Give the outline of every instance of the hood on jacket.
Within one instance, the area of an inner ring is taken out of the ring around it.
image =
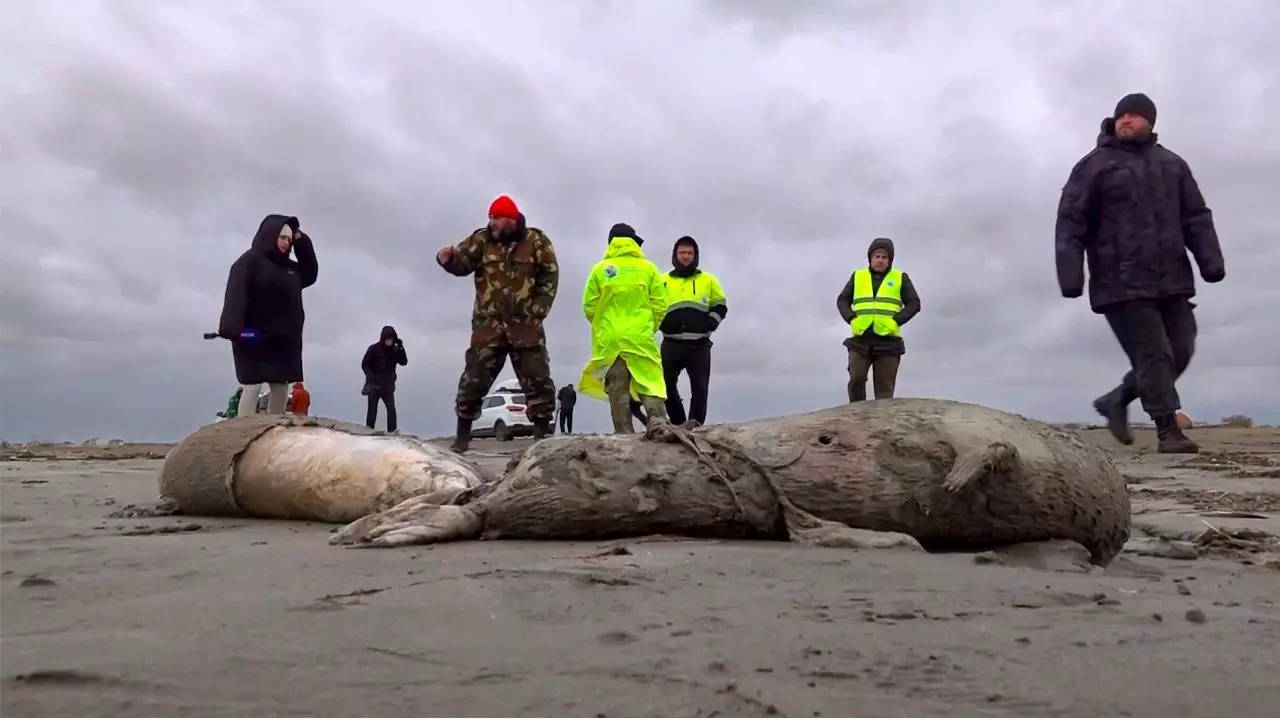
[[[296,235],[299,228],[299,222],[297,217],[277,214],[270,214],[263,219],[256,233],[251,245],[252,248],[266,254],[270,257],[280,257],[281,255],[276,247],[276,240],[282,227],[289,225]]]
[[[1114,146],[1119,147],[1139,148],[1157,143],[1158,135],[1154,130],[1149,132],[1145,138],[1138,142],[1123,141],[1115,135],[1115,117],[1106,117],[1101,121],[1099,133],[1096,140],[1096,147]]]
[[[672,261],[673,270],[669,273],[674,276],[686,277],[694,275],[699,273],[700,250],[696,240],[690,236],[683,236],[674,243],[672,251]],[[693,259],[689,266],[683,268],[679,263],[676,256],[677,251],[681,245],[687,245],[693,249],[694,255]]]
[[[868,248],[867,253],[868,261],[870,261],[870,257],[873,252],[878,249],[883,249],[888,253],[889,259],[889,265],[887,269],[892,267],[895,254],[894,245],[891,239],[880,237],[872,240]]]
[[[393,326],[387,325],[382,328],[379,342],[384,342],[389,338],[398,339],[398,335]]]
[[[611,239],[603,258],[610,258],[624,256],[645,257],[639,243],[635,238],[627,236],[618,236]]]
[[[296,391],[304,390],[305,389],[302,382],[295,382],[292,387],[293,390]]]
[[[609,238],[610,242],[616,238],[623,237],[633,239],[637,246],[642,245],[644,241],[629,224],[623,223],[617,223],[609,230]]]

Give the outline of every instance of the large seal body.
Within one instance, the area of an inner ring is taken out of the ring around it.
[[[931,550],[977,549],[1022,542],[1069,538],[1087,548],[1096,564],[1106,564],[1120,551],[1129,533],[1130,508],[1126,484],[1107,454],[1075,434],[1026,417],[976,405],[944,400],[905,398],[854,403],[811,413],[699,429],[670,444],[628,436],[579,436],[547,439],[533,445],[499,482],[463,493],[445,508],[422,497],[348,525],[331,542],[388,545],[470,538],[584,538],[666,533],[728,537],[776,537],[850,546],[900,544],[903,535]],[[857,531],[887,533],[878,539]],[[853,533],[830,533],[834,526]]]
[[[345,523],[391,507],[408,498],[424,494],[446,498],[482,483],[480,472],[460,457],[413,437],[375,433],[364,427],[321,418],[298,418],[286,415],[255,415],[214,423],[194,431],[167,455],[159,479],[161,497],[182,514],[297,519]]]

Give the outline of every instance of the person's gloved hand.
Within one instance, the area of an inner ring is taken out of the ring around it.
[[[1222,266],[1219,266],[1201,270],[1201,275],[1204,281],[1210,283],[1216,283],[1222,281],[1225,277],[1225,268]]]
[[[1077,298],[1082,296],[1083,292],[1083,286],[1079,287],[1065,287],[1061,288],[1061,293],[1064,298]]]

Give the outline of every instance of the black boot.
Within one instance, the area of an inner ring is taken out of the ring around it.
[[[1176,423],[1176,416],[1172,414],[1156,419],[1158,444],[1157,453],[1180,454],[1196,454],[1200,451],[1198,445],[1184,435]]]
[[[456,435],[454,443],[450,446],[450,450],[456,453],[465,453],[469,447],[469,442],[471,435],[472,421],[459,417],[457,421],[457,426]]]
[[[1132,445],[1134,441],[1127,419],[1127,407],[1115,399],[1113,394],[1109,393],[1094,400],[1093,406],[1098,413],[1107,419],[1107,427],[1116,440],[1125,445]]]
[[[549,420],[534,421],[534,437],[536,441],[544,438],[548,435],[552,433],[551,421]]]

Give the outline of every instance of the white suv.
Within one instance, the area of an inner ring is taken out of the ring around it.
[[[478,437],[491,435],[500,441],[506,441],[517,435],[533,435],[534,426],[526,414],[526,398],[517,381],[510,380],[500,383],[495,391],[483,398],[480,417],[473,423],[472,435]]]

